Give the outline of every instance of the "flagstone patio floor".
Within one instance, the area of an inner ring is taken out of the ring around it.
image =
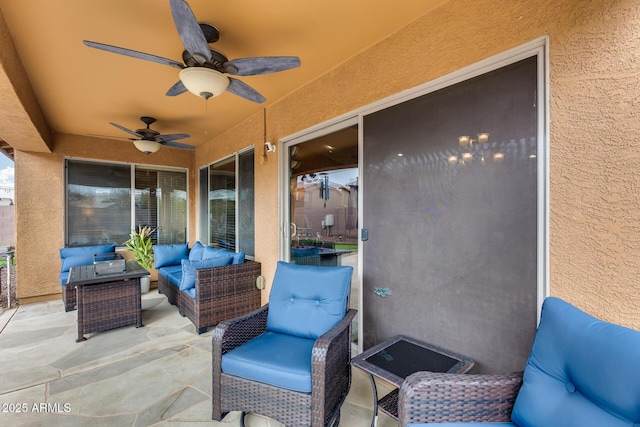
[[[211,421],[211,330],[198,336],[191,321],[180,316],[176,307],[169,305],[165,297],[153,290],[143,295],[143,328],[130,326],[87,335],[88,341],[77,343],[77,311],[65,312],[61,300],[30,304],[7,310],[0,315],[0,426],[188,426],[192,425],[239,426],[239,413],[231,413],[221,422]],[[372,390],[367,375],[353,367],[353,381],[351,390],[341,411],[341,427],[370,426],[372,414]],[[283,425],[258,415],[248,414],[246,420],[246,427],[274,427]],[[378,427],[395,427],[398,423],[384,415],[379,416]],[[381,394],[390,390],[382,384]]]

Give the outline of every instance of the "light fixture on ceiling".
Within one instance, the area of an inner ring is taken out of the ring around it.
[[[207,100],[212,97],[216,97],[225,92],[230,83],[229,78],[223,74],[213,69],[205,67],[189,67],[181,70],[179,74],[179,78],[187,89],[194,94]]]
[[[133,142],[136,148],[144,153],[149,154],[157,152],[163,145],[155,141],[149,140],[134,140]]]

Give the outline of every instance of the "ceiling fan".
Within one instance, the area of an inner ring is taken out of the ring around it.
[[[257,91],[242,81],[226,75],[247,76],[267,74],[292,69],[300,66],[300,58],[293,56],[251,57],[230,60],[222,53],[210,48],[209,43],[215,43],[219,38],[219,30],[211,24],[198,23],[189,5],[183,0],[169,0],[170,7],[177,30],[185,49],[182,55],[183,63],[162,57],[128,49],[85,40],[83,42],[86,46],[170,66],[181,70],[179,75],[180,80],[167,91],[166,96],[175,96],[189,91],[206,99],[220,95],[226,90],[236,95],[257,103],[262,103],[267,100]]]
[[[162,134],[150,128],[150,125],[157,121],[156,119],[148,116],[143,116],[139,119],[146,124],[146,128],[139,129],[133,131],[123,126],[113,122],[108,122],[113,126],[130,134],[137,138],[128,138],[133,141],[133,142],[137,149],[148,154],[156,152],[163,146],[185,149],[195,149],[195,146],[177,142],[174,140],[189,138],[190,134]]]

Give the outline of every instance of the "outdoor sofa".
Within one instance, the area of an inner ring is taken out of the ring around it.
[[[469,375],[422,372],[415,373],[406,378],[399,392],[399,427],[429,426],[440,423],[447,426],[546,427],[554,426],[573,427],[640,427],[640,332],[594,318],[560,299],[550,297],[544,301],[540,323],[524,373],[505,375]]]
[[[191,249],[187,244],[153,245],[154,259],[154,266],[158,272],[158,292],[165,295],[171,305],[176,305],[181,315],[185,316],[192,321],[198,334],[205,332],[208,328],[217,324],[222,320],[242,315],[257,309],[261,302],[261,293],[256,284],[256,280],[261,274],[261,263],[246,259],[244,253],[235,253],[222,249],[218,249],[196,242]]]

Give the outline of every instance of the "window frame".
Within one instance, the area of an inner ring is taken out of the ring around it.
[[[210,213],[210,209],[208,196],[210,191],[210,177],[211,167],[215,165],[230,161],[234,161],[235,220],[235,228],[234,232],[235,240],[234,250],[238,251],[240,247],[239,218],[240,196],[238,190],[240,179],[240,157],[253,152],[254,165],[253,163],[253,181],[254,185],[253,190],[255,198],[255,146],[251,145],[241,150],[239,150],[202,166],[198,170],[198,189],[197,193],[198,201],[198,208],[197,206],[198,217],[197,221],[198,227],[197,231],[199,240],[208,244],[211,240],[211,226],[209,218]],[[255,259],[255,200],[254,198],[253,213],[254,237],[253,252],[251,254],[245,251],[247,259]]]
[[[68,216],[69,210],[69,206],[68,187],[69,183],[68,174],[68,167],[70,162],[99,165],[102,166],[128,166],[130,174],[130,222],[129,231],[137,227],[135,206],[136,200],[136,171],[138,168],[158,172],[162,171],[184,173],[186,186],[185,191],[187,196],[185,217],[186,229],[185,242],[188,242],[189,236],[190,221],[189,190],[189,169],[180,167],[162,166],[150,164],[110,161],[71,157],[63,157],[63,172],[64,182],[63,189],[64,213],[63,211],[64,220],[63,235],[64,247],[69,247],[69,220]],[[119,248],[123,247],[123,242],[113,242]]]

